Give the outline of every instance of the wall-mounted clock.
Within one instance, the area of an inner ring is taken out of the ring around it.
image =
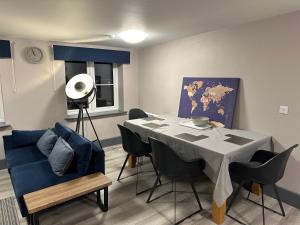
[[[43,58],[43,52],[40,48],[36,47],[29,47],[25,49],[25,56],[26,60],[30,63],[36,64],[41,62]]]

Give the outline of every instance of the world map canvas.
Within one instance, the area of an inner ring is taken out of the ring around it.
[[[182,118],[189,118],[193,116],[205,116],[209,117],[210,121],[215,124],[222,127],[231,128],[232,124],[236,100],[239,84],[239,78],[210,78],[184,77],[182,86],[180,102],[178,116]]]

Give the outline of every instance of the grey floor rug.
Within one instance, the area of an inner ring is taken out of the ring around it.
[[[1,199],[0,200],[0,225],[20,225],[17,212],[15,204],[15,198],[13,197],[7,197],[9,198]]]

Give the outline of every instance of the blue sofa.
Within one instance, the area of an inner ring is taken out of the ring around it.
[[[6,164],[9,172],[16,197],[23,217],[27,217],[28,213],[23,197],[23,195],[51,186],[74,179],[78,178],[85,175],[97,172],[105,173],[105,167],[104,163],[105,157],[103,149],[96,144],[88,140],[69,128],[60,123],[56,123],[54,128],[52,130],[59,136],[65,139],[75,151],[75,155],[72,163],[67,173],[62,176],[56,176],[53,172],[46,156],[41,153],[36,146],[36,143],[46,130],[24,131],[13,130],[12,135],[4,136],[3,140],[6,159]],[[85,170],[80,169],[82,163],[85,163]],[[89,154],[85,154],[84,150],[88,150]],[[79,155],[76,152],[82,151]]]

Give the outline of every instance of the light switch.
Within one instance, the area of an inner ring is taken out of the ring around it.
[[[279,113],[282,114],[286,114],[287,116],[288,112],[288,106],[280,106]]]

